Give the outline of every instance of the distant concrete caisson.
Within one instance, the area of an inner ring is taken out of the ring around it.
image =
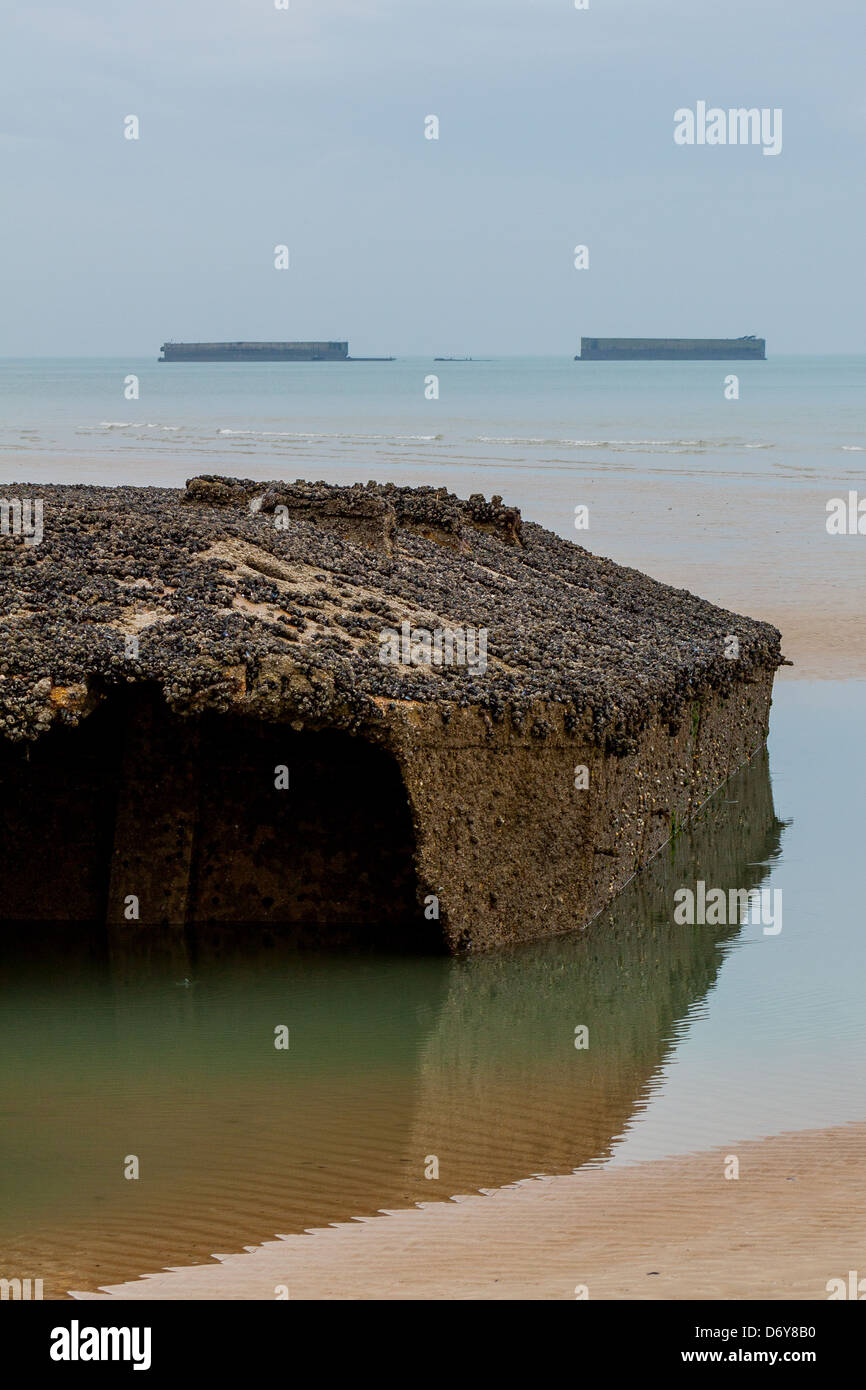
[[[214,342],[164,343],[161,348],[162,356],[161,361],[168,362],[260,361],[295,361],[346,360],[348,356],[348,342],[239,342]]]
[[[766,360],[766,340],[750,335],[736,339],[608,338],[582,337],[580,354],[575,357],[576,361],[598,360],[611,361],[642,360]]]
[[[238,342],[166,342],[161,347],[160,362],[262,362],[285,361],[306,362],[329,361],[393,361],[394,357],[370,358],[350,358],[348,352],[348,341],[277,342]]]

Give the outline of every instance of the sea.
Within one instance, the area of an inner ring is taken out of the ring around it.
[[[866,1080],[862,850],[866,779],[862,680],[819,679],[777,683],[768,750],[720,791],[712,824],[691,828],[584,933],[469,959],[337,953],[200,959],[191,979],[154,969],[135,976],[100,955],[5,937],[0,959],[0,1274],[43,1278],[50,1298],[320,1225],[549,1173],[636,1162],[792,1131],[863,1121]],[[738,574],[748,577],[748,612],[765,617],[778,595],[797,602],[824,592],[836,616],[862,605],[864,567],[856,538],[827,538],[823,499],[864,485],[866,356],[802,357],[755,363],[582,363],[559,358],[292,364],[158,364],[154,358],[0,361],[0,484],[78,483],[178,487],[193,475],[425,484],[502,496],[534,520],[626,563],[648,564],[662,579],[687,562],[697,591],[727,599]],[[783,930],[673,926],[673,886],[728,877],[783,893]],[[291,1048],[281,1055],[272,1045],[275,1020],[291,1028]],[[590,502],[590,531],[576,535],[575,506]],[[128,1156],[138,1157],[143,1181],[124,1180]],[[576,1026],[589,1027],[590,1048],[575,1048]]]
[[[498,491],[545,523],[562,519],[546,485],[610,471],[620,478],[706,473],[735,485],[748,479],[856,481],[861,475],[866,442],[866,356],[778,357],[763,362],[611,363],[537,357],[442,362],[420,357],[378,362],[162,364],[152,358],[0,360],[0,469],[6,480],[176,486],[196,472],[330,481],[382,480],[465,488],[471,479],[486,496]]]

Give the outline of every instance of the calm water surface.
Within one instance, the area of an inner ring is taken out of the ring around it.
[[[866,1106],[866,1025],[861,885],[866,745],[860,736],[863,685],[783,685],[774,704],[769,759],[762,754],[709,804],[700,824],[664,851],[587,932],[534,946],[462,960],[346,954],[292,955],[243,947],[217,957],[201,951],[189,983],[103,954],[91,937],[60,953],[46,941],[4,942],[1,968],[0,1275],[45,1278],[46,1296],[115,1281],[347,1217],[589,1165],[635,1161],[784,1131],[862,1120]],[[781,888],[785,920],[780,936],[764,936],[760,927],[674,927],[673,892],[700,879],[714,886]],[[290,1028],[289,1051],[274,1049],[274,1028]],[[139,1181],[122,1177],[128,1155],[139,1157]],[[439,1182],[424,1179],[425,1159],[439,1159]],[[578,1025],[589,1027],[589,1050],[573,1047]]]

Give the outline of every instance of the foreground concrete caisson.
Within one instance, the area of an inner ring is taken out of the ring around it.
[[[477,949],[571,930],[586,924],[766,739],[773,676],[781,661],[779,632],[612,563],[527,521],[498,498],[460,500],[444,489],[285,483],[202,477],[176,490],[18,485],[5,494],[42,498],[45,531],[39,545],[12,534],[0,536],[0,776],[2,917],[9,921],[105,921],[107,931],[218,932],[229,925],[294,935],[302,942],[383,941],[403,947]]]

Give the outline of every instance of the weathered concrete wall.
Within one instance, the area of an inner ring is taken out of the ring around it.
[[[34,747],[4,745],[0,781],[9,826],[0,853],[4,919],[102,921],[126,937],[158,928],[175,933],[179,961],[197,929],[218,924],[256,924],[316,945],[351,941],[411,948],[480,949],[572,930],[589,922],[767,736],[770,676],[697,701],[676,729],[652,723],[630,754],[608,754],[584,732],[566,733],[560,711],[540,708],[519,728],[473,710],[381,701],[381,721],[360,735],[298,727],[300,720],[265,723],[230,715],[176,716],[152,692],[140,690],[109,702],[74,730],[54,730]],[[588,786],[575,788],[575,770],[587,768]],[[280,767],[288,768],[288,789],[274,786]]]
[[[425,891],[439,895],[445,936],[452,949],[481,948],[568,931],[589,921],[737,767],[742,766],[767,737],[772,678],[739,684],[727,698],[708,693],[674,731],[657,721],[642,734],[635,751],[617,758],[583,737],[566,735],[556,710],[546,711],[544,739],[506,723],[496,726],[473,711],[456,711],[446,726],[434,711],[417,705],[392,706],[391,737],[397,750],[415,816],[418,874]],[[578,765],[588,769],[588,788],[579,791],[574,784]]]

